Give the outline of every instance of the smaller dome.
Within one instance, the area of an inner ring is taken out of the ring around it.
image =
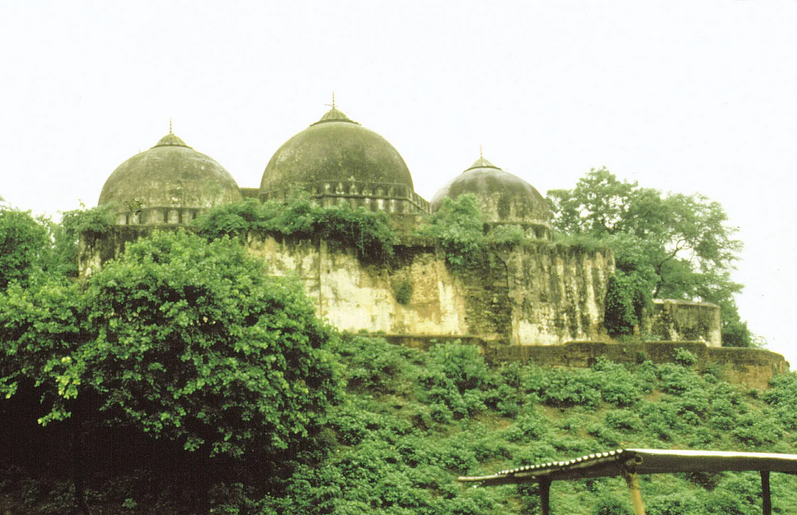
[[[198,214],[213,206],[241,200],[241,192],[235,180],[218,162],[188,146],[182,139],[170,132],[151,148],[132,157],[120,165],[107,179],[99,199],[99,205],[112,203],[119,223],[186,223]]]
[[[455,199],[464,194],[473,193],[478,199],[486,222],[494,224],[514,224],[522,226],[536,226],[539,230],[534,230],[534,235],[546,238],[550,236],[550,227],[551,213],[546,200],[532,185],[522,179],[499,168],[481,156],[474,164],[439,190],[431,201],[432,214],[438,210],[446,197]]]

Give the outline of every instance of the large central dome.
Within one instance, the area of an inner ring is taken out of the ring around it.
[[[415,196],[412,179],[406,164],[396,149],[383,137],[353,121],[334,106],[320,120],[290,139],[278,149],[267,165],[262,178],[259,195],[263,199],[279,197],[296,188],[307,190],[316,196],[341,195],[348,197],[374,197],[408,199]]]

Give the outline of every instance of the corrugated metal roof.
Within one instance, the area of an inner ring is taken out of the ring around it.
[[[543,479],[554,481],[587,478],[619,476],[629,472],[640,474],[710,471],[775,471],[797,474],[797,455],[790,454],[715,451],[637,449],[618,449],[605,452],[590,454],[566,461],[551,462],[502,471],[490,476],[466,477],[457,478],[463,482],[479,482],[482,486],[538,482]]]

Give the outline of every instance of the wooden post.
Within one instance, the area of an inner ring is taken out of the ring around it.
[[[540,480],[539,485],[539,490],[541,509],[541,515],[550,515],[550,491],[551,481],[550,477],[545,477]]]
[[[763,515],[771,515],[772,511],[771,503],[770,488],[770,471],[760,471],[762,487],[762,499]]]
[[[634,515],[645,515],[644,505],[643,505],[639,483],[638,476],[635,472],[625,471],[624,476],[629,488],[634,511]]]

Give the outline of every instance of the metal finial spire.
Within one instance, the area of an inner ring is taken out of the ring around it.
[[[170,118],[170,123],[169,134],[173,134],[172,122],[172,118]]]
[[[332,103],[330,104],[325,104],[326,106],[330,106],[333,108],[331,109],[336,109],[335,93],[333,91],[332,94]]]
[[[480,158],[483,158],[483,151],[481,143],[480,146]]]

